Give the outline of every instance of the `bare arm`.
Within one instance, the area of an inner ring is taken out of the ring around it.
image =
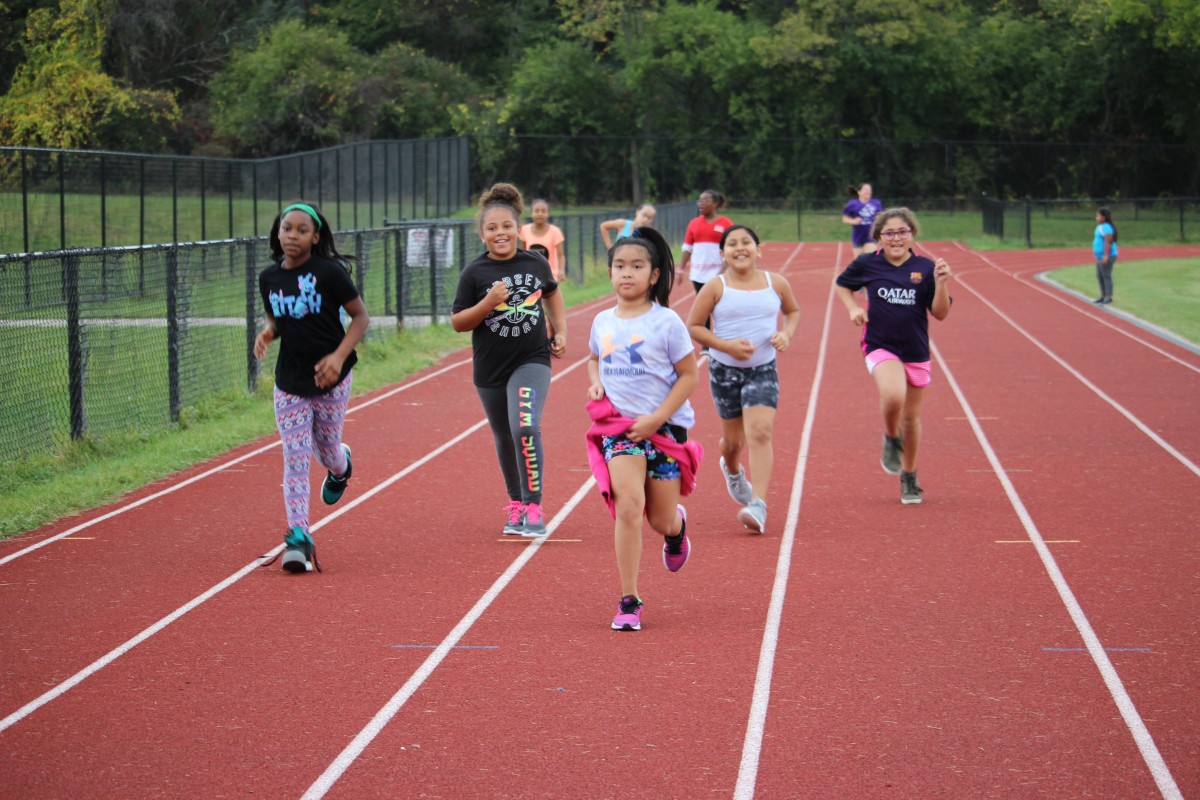
[[[491,311],[508,299],[509,293],[507,285],[502,281],[496,281],[486,295],[475,305],[452,314],[451,321],[453,329],[457,332],[463,332],[473,330],[481,324]]]
[[[951,302],[948,290],[948,283],[951,276],[951,270],[944,258],[938,258],[935,262],[934,278],[935,282],[935,293],[930,312],[939,321],[943,320],[948,316],[951,306]]]
[[[552,294],[544,296],[549,331],[552,333],[551,350],[552,355],[560,358],[565,354],[567,343],[567,333],[565,307],[561,291],[556,289]]]
[[[587,365],[587,370],[589,378],[589,386],[587,392],[587,396],[589,400],[601,400],[605,395],[605,391],[600,379],[599,372],[599,358],[597,354],[591,353]]]
[[[771,343],[780,353],[787,348],[798,326],[801,314],[790,285],[784,277],[775,273],[773,277],[773,283],[781,300],[781,309],[784,319],[783,327],[771,337]]]
[[[618,231],[622,229],[626,223],[626,219],[614,219],[605,221],[600,224],[600,232],[605,245],[606,250],[611,249],[613,244],[611,231]]]
[[[626,434],[628,438],[635,441],[647,439],[666,423],[691,395],[698,383],[698,366],[694,354],[689,353],[675,364],[677,379],[666,397],[653,413],[639,416]]]
[[[351,318],[350,325],[337,349],[317,362],[314,368],[314,381],[319,388],[326,388],[335,385],[340,377],[345,360],[366,334],[369,324],[369,314],[360,296],[342,305]]]
[[[838,285],[835,288],[836,294],[849,313],[850,319],[856,326],[860,326],[864,324],[868,321],[867,311],[855,300],[853,292],[849,288]]]

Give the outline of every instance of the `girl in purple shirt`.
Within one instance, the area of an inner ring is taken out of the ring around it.
[[[911,249],[918,230],[916,216],[906,208],[890,208],[876,215],[871,234],[881,246],[877,252],[860,255],[836,278],[836,290],[854,325],[863,327],[862,348],[868,370],[877,386],[885,429],[881,464],[887,473],[900,476],[902,504],[920,504],[923,492],[916,479],[916,458],[921,436],[920,411],[925,387],[930,383],[930,356],[927,323],[929,313],[939,320],[946,319],[952,302],[947,290],[951,269],[942,257],[932,261]],[[853,296],[860,288],[866,291],[868,306],[865,310]]]
[[[868,183],[864,183],[847,187],[847,193],[852,197],[843,208],[842,222],[852,226],[851,246],[855,254],[867,253],[875,251],[875,243],[872,237],[872,228],[874,220],[882,209],[882,204],[878,199],[874,199],[872,186]]]

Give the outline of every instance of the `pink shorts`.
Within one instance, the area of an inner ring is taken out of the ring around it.
[[[931,361],[923,362],[903,362],[907,383],[918,388],[927,387],[931,382]],[[892,360],[900,361],[898,356],[883,349],[874,349],[865,356],[865,361],[868,372],[873,374],[874,368],[882,362]]]

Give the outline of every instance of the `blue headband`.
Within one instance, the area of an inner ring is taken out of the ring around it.
[[[302,210],[311,216],[315,222],[318,230],[322,227],[321,219],[315,209],[309,205],[302,203],[295,203],[284,208],[280,213],[280,220],[289,212],[293,210]]]

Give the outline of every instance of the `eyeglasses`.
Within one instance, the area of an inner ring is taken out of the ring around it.
[[[879,233],[880,237],[884,239],[902,238],[906,238],[914,232],[910,229],[904,228],[900,229],[884,230]]]

